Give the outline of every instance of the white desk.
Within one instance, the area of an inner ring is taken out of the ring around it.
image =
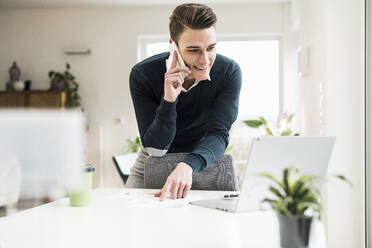
[[[106,247],[112,248],[143,247],[183,247],[187,248],[204,247],[223,248],[234,247],[279,247],[279,237],[278,222],[274,213],[269,211],[235,214],[189,205],[186,201],[219,197],[228,192],[192,191],[187,199],[159,201],[148,194],[155,190],[127,189],[97,189],[92,192],[92,201],[90,207],[74,208],[69,206],[68,198],[63,199],[9,216],[0,218],[0,248],[30,247],[41,248],[68,248],[77,247],[81,248]],[[316,221],[310,247],[324,247],[323,225]]]

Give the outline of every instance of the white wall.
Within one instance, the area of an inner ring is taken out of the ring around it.
[[[364,83],[363,78],[363,39],[364,27],[363,23],[364,11],[363,0],[348,1],[324,0],[297,0],[300,21],[299,42],[301,46],[309,46],[309,76],[300,78],[301,117],[303,132],[307,135],[318,135],[322,134],[336,136],[336,142],[328,170],[329,174],[342,174],[354,182],[352,189],[346,184],[333,179],[328,183],[325,197],[326,201],[325,215],[328,243],[328,247],[346,248],[363,247],[364,241],[364,144],[363,87]],[[320,104],[321,95],[325,97],[322,104]],[[322,94],[319,89],[323,86]],[[320,113],[324,114],[323,118]]]
[[[292,29],[292,16],[291,18],[292,10],[291,12],[292,7],[291,4],[287,4],[283,6],[282,24],[283,34],[283,52],[282,59],[283,57],[282,87],[282,91],[283,107],[282,105],[283,112],[294,113],[296,114],[292,122],[293,126],[293,131],[297,132],[302,131],[300,128],[300,104],[299,106],[300,98],[300,87],[297,68],[298,67],[297,50],[299,43],[299,32]]]
[[[371,183],[372,175],[372,114],[372,45],[372,35],[371,31],[372,25],[372,2],[369,0],[367,2],[367,30],[367,54],[367,65],[366,69],[367,79],[367,95],[366,99],[367,105],[367,125],[366,129],[367,133],[366,135],[367,141],[366,153],[367,157],[367,172],[366,170],[367,178],[366,186],[367,190],[367,216],[368,220],[367,224],[367,228],[368,238],[367,243],[370,247],[372,243],[372,190],[372,181]]]
[[[309,1],[304,1],[298,1],[301,17],[299,33],[299,44],[303,49],[308,48],[308,75],[300,77],[299,82],[300,86],[300,101],[301,123],[301,128],[304,135],[321,135],[320,117],[319,114],[321,112],[320,97],[320,84],[325,85],[325,65],[326,61],[325,44],[325,14],[324,1],[319,0]]]
[[[337,142],[329,169],[330,173],[342,173],[351,179],[354,184],[353,188],[338,182],[328,184],[328,229],[329,247],[364,247],[364,206],[365,202],[364,195],[364,148],[364,63],[364,0],[359,0],[329,0],[327,6],[327,54],[328,114],[327,123],[328,127],[327,134],[337,136]]]
[[[47,74],[49,70],[64,70],[64,62],[69,62],[80,86],[80,93],[82,97],[82,103],[87,112],[90,129],[88,133],[88,162],[97,166],[94,181],[95,186],[115,187],[123,185],[112,162],[111,156],[123,152],[125,138],[137,136],[137,130],[134,113],[128,87],[128,79],[130,68],[136,63],[137,53],[137,35],[147,35],[168,34],[168,22],[171,12],[175,6],[150,6],[145,7],[63,8],[27,9],[0,9],[0,88],[5,89],[5,83],[8,79],[8,70],[13,60],[17,61],[22,71],[22,79],[31,79],[33,83],[33,89],[49,89],[49,81]],[[212,6],[218,17],[217,30],[218,34],[281,34],[283,27],[283,8],[281,4],[255,5],[228,5]],[[92,51],[92,55],[82,55],[68,56],[63,54],[63,47],[78,44],[87,45]],[[117,119],[123,117],[125,121],[121,126]]]

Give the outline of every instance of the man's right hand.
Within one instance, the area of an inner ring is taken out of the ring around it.
[[[184,72],[188,74],[192,74],[189,68],[185,66],[177,66],[178,56],[177,52],[175,50],[174,53],[173,60],[172,62],[169,71],[165,73],[164,80],[164,100],[168,101],[169,102],[175,102],[182,89],[182,84],[184,83],[184,79],[181,72]]]

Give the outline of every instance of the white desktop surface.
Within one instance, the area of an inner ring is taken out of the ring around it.
[[[204,247],[224,248],[235,247],[280,247],[278,222],[275,214],[271,211],[252,212],[235,214],[189,205],[187,201],[220,197],[229,192],[213,191],[191,191],[186,199],[174,200],[167,199],[163,202],[160,202],[149,194],[158,190],[101,188],[92,191],[92,200],[89,207],[70,207],[68,197],[63,199],[5,217],[0,218],[0,248],[16,248],[20,247],[35,248],[51,247],[58,248],[68,248],[77,247],[81,248],[108,247],[112,248],[143,247],[183,247],[187,248]],[[323,225],[316,220],[311,237],[310,247],[325,247],[324,230]]]

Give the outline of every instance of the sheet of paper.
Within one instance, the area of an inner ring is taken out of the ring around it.
[[[188,205],[190,201],[200,200],[202,196],[198,195],[194,195],[190,196],[190,195],[185,198],[177,199],[171,199],[169,193],[163,201],[160,201],[160,198],[154,196],[154,192],[151,193],[147,192],[140,192],[126,191],[122,191],[124,192],[117,193],[109,197],[111,198],[125,200],[129,204],[133,204],[151,207],[174,208],[184,207]]]

